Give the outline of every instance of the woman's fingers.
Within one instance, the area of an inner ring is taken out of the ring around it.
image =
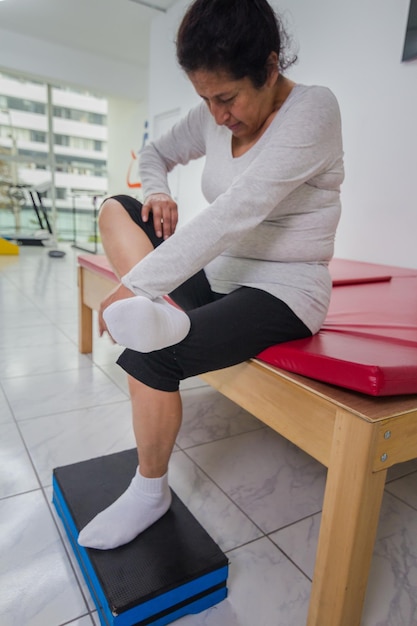
[[[102,336],[104,332],[107,332],[111,338],[111,336],[109,332],[105,321],[103,315],[104,310],[114,302],[123,299],[134,296],[133,292],[122,284],[119,284],[112,290],[100,304],[98,315],[98,325],[99,335]]]
[[[99,335],[100,337],[106,332],[110,335],[108,332],[107,326],[104,320],[103,316],[103,312],[101,309],[98,314],[98,323]]]
[[[151,213],[155,230],[157,236],[166,239],[174,233],[178,222],[178,211],[176,202],[171,197],[166,194],[161,193],[159,194],[153,194],[148,197],[145,202],[142,209],[142,219],[147,222]]]

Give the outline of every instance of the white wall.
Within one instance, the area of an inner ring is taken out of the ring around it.
[[[77,86],[106,95],[110,95],[138,100],[145,98],[148,77],[146,72],[127,63],[105,59],[95,55],[40,40],[0,29],[0,68],[31,75],[47,82],[64,83],[73,86]]]
[[[195,104],[200,101],[187,78],[178,67],[175,55],[175,39],[177,28],[190,0],[180,0],[165,14],[159,16],[153,20],[151,32],[149,99],[149,109],[150,137],[155,136],[156,126],[155,122],[159,117],[166,113],[176,112],[182,116]],[[202,160],[191,163],[184,168],[180,165],[174,179],[175,188],[171,190],[179,205],[180,224],[188,219],[206,204],[200,190],[200,180],[202,168]]]
[[[417,61],[400,63],[410,0],[283,0],[279,2],[273,0],[273,6],[284,14],[295,40],[299,42],[299,62],[288,74],[294,80],[308,84],[323,84],[329,86],[338,97],[342,112],[345,153],[346,177],[342,193],[343,213],[336,241],[336,253],[339,257],[413,267],[417,267]],[[154,21],[151,36],[150,92],[149,103],[150,117],[178,107],[183,113],[198,100],[180,70],[176,67],[174,42],[176,29],[188,1],[179,0],[171,10]],[[186,218],[204,204],[196,182],[201,166],[193,164],[190,170],[180,171],[179,204]]]
[[[128,187],[127,176],[130,164],[132,163],[131,174],[128,179],[132,183],[139,182],[137,162],[132,160],[131,153],[132,149],[135,153],[142,147],[143,134],[147,111],[146,103],[114,97],[109,97],[108,102],[108,144],[107,148],[108,160],[108,195],[126,193],[142,199],[141,189]]]

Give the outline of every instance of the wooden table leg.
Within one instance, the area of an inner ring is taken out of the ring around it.
[[[82,267],[78,267],[78,305],[79,309],[78,328],[78,338],[79,352],[83,354],[90,353],[92,352],[93,344],[93,310],[84,303],[84,272]]]
[[[386,470],[373,473],[372,468],[376,449],[377,425],[339,408],[336,418],[324,500],[323,511],[307,626],[359,626],[362,612],[386,477]]]

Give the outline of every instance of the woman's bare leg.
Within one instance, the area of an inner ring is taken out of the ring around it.
[[[182,414],[182,404],[179,392],[166,392],[153,389],[128,375],[129,389],[132,403],[133,425],[140,465],[140,471],[143,476],[150,478],[160,477],[167,472],[169,459],[181,424]]]
[[[135,224],[125,209],[117,200],[110,198],[105,201],[100,209],[99,220],[99,227],[102,243],[107,257],[116,275],[120,278],[127,273],[141,260],[154,249],[150,240],[140,227]]]
[[[128,296],[132,294],[124,287],[124,298],[110,303],[103,315],[106,327],[115,341],[121,345],[139,352],[150,352],[178,343],[185,338],[190,329],[190,320],[185,313],[170,305],[161,297],[153,300],[138,295],[134,300]],[[99,226],[104,250],[116,274],[120,278],[127,273],[148,254],[153,251],[153,245],[145,233],[132,219],[120,203],[114,199],[108,199],[102,205],[99,217]],[[104,327],[104,321],[100,326],[101,332]]]
[[[159,519],[168,509],[171,503],[171,494],[168,484],[167,474],[169,461],[181,423],[182,415],[182,406],[179,392],[165,392],[151,388],[128,375],[129,388],[132,406],[133,427],[137,446],[140,471],[137,471],[128,488],[113,504],[98,515],[81,531],[78,541],[82,546],[100,549],[110,549],[126,544]],[[100,215],[100,226],[104,248],[117,275],[121,276],[153,249],[151,242],[142,230],[134,224],[124,209],[117,201],[107,200]]]

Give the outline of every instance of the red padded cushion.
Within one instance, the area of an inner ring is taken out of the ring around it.
[[[349,280],[349,264],[359,262],[348,262],[344,268],[346,280],[334,287],[328,314],[322,330],[312,338],[289,342],[272,347],[259,354],[259,359],[274,366],[319,380],[371,395],[393,395],[417,393],[417,270],[404,270],[397,268],[375,267],[376,283],[364,279],[366,275],[370,280],[369,268],[354,266]],[[338,259],[339,269],[343,269],[343,262]],[[389,279],[381,279],[385,275]]]
[[[285,370],[373,396],[381,396],[417,393],[417,348],[404,345],[389,346],[385,340],[354,337],[347,334],[337,334],[323,330],[310,339],[293,341],[269,348],[257,356],[260,360]]]
[[[337,287],[333,289],[329,310],[323,328],[329,331],[348,333],[352,336],[385,338],[387,342],[408,344],[417,348],[417,275],[407,277],[393,277],[389,283],[383,282],[360,285],[356,284],[343,287]]]
[[[410,269],[393,266],[389,266],[371,263],[334,258],[330,261],[329,268],[332,278],[333,286],[341,285],[365,283],[370,282],[389,281],[392,277],[407,276],[413,276],[417,275],[417,270]]]

